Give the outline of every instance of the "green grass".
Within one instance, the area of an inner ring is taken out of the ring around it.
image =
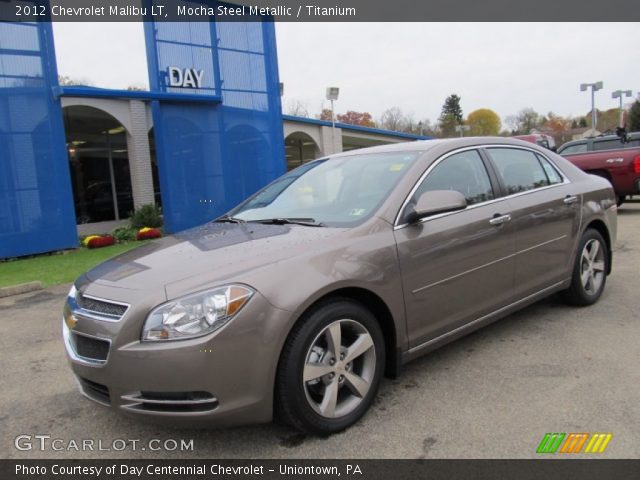
[[[130,242],[97,249],[90,249],[82,248],[60,254],[44,255],[25,259],[21,259],[5,262],[0,262],[0,287],[19,284],[34,281],[41,281],[45,287],[71,282],[83,273],[102,262],[116,255],[141,245],[146,242]]]

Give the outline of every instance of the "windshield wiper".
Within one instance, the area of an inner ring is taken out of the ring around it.
[[[214,222],[219,223],[223,222],[230,223],[246,223],[246,221],[242,219],[234,217],[228,215],[224,215],[214,220]]]
[[[326,225],[322,223],[318,222],[312,218],[269,218],[271,219],[266,219],[252,220],[259,223],[268,224],[280,225],[291,224],[314,227],[326,227]]]

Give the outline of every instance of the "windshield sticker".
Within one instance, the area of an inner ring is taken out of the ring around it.
[[[362,208],[356,208],[352,209],[349,215],[352,216],[361,216],[365,214],[366,209]]]
[[[394,164],[390,165],[389,170],[389,171],[394,172],[400,171],[404,168],[405,164],[399,163]]]

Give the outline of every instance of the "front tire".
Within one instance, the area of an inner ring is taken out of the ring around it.
[[[598,231],[593,229],[588,229],[582,236],[574,263],[571,286],[566,290],[562,292],[564,298],[567,303],[578,306],[588,306],[598,301],[605,287],[607,274],[609,270],[609,254],[606,242]]]
[[[312,435],[327,435],[341,431],[358,421],[370,407],[376,394],[384,370],[385,358],[385,347],[382,332],[374,315],[362,305],[348,299],[332,299],[317,306],[303,316],[291,332],[285,344],[280,360],[276,381],[276,412],[279,418],[295,428]]]

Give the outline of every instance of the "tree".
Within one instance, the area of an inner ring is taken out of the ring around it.
[[[556,144],[560,145],[565,142],[571,140],[571,119],[557,115],[552,112],[549,112],[544,123],[540,128],[554,137]]]
[[[344,114],[337,115],[338,121],[343,123],[368,127],[375,127],[376,125],[372,118],[371,113],[365,112],[348,111]]]
[[[598,111],[597,125],[597,129],[602,132],[614,132],[619,125],[620,121],[620,112],[619,108],[612,108],[605,111]],[[623,112],[623,114],[627,112]]]
[[[514,134],[530,134],[533,129],[540,127],[544,120],[544,118],[531,108],[523,108],[515,117],[515,119],[511,118],[507,121],[511,125],[516,127],[511,129]]]
[[[331,109],[323,108],[321,113],[317,116],[321,120],[332,122],[332,113]]]
[[[287,103],[287,107],[286,111],[288,115],[307,118],[309,115],[308,109],[306,104],[298,100],[292,100]]]
[[[463,113],[460,104],[461,98],[456,94],[452,94],[445,99],[439,119],[440,129],[442,132],[443,136],[455,136],[455,127],[463,123]]]
[[[640,131],[640,101],[636,100],[632,105],[629,112],[628,129],[629,132],[636,131]]]
[[[394,131],[402,131],[405,121],[405,117],[403,113],[399,107],[392,107],[383,112],[380,118],[379,122],[379,126],[384,129]]]
[[[59,75],[58,78],[58,82],[60,86],[71,86],[75,85],[82,86],[93,86],[92,82],[88,80],[83,78],[79,78],[75,79],[71,77],[67,76]]]
[[[467,118],[466,123],[470,128],[470,134],[478,136],[484,136],[499,135],[501,128],[501,121],[499,116],[493,110],[487,109],[479,109],[470,113]]]

